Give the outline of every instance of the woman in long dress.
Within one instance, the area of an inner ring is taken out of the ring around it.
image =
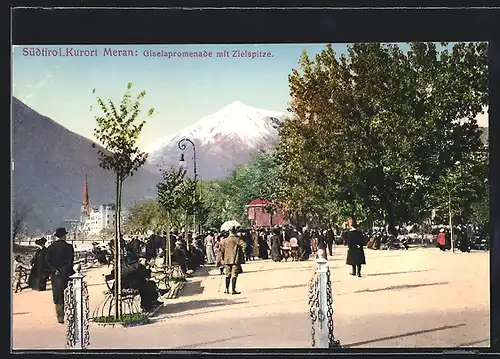
[[[212,231],[205,239],[205,250],[206,254],[207,264],[211,265],[216,263],[216,259],[214,249],[214,244],[215,240],[213,236],[213,235]]]
[[[35,243],[38,247],[31,261],[31,268],[30,273],[28,279],[28,284],[31,289],[39,291],[45,291],[48,278],[48,272],[47,267],[45,262],[45,258],[46,246],[45,248],[46,238],[41,238],[35,241]]]
[[[281,242],[279,234],[279,229],[273,229],[273,234],[271,238],[271,259],[276,262],[278,262],[282,260],[281,249]]]
[[[253,260],[257,257],[259,257],[260,250],[259,249],[259,236],[256,230],[252,230],[252,253],[251,251],[252,260]]]

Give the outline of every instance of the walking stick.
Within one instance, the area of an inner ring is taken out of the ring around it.
[[[220,276],[219,286],[218,287],[218,292],[220,292],[221,287],[222,283],[223,275],[222,273]]]

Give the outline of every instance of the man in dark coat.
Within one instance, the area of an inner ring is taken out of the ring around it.
[[[327,230],[326,239],[328,249],[328,253],[331,257],[333,254],[334,234],[334,232],[332,228],[330,228]]]
[[[244,231],[243,232],[243,238],[246,244],[245,256],[245,260],[248,261],[250,261],[252,257],[253,241],[252,235],[250,231],[248,229]]]
[[[300,239],[299,240],[299,244],[301,248],[301,252],[300,259],[302,261],[307,260],[309,259],[311,254],[312,254],[311,241],[311,234],[307,228],[304,228]]]
[[[225,268],[226,282],[225,284],[226,288],[225,293],[229,294],[230,283],[232,287],[231,295],[240,294],[236,289],[237,278],[239,273],[246,248],[246,242],[241,238],[236,236],[236,228],[232,228],[228,237],[224,241],[221,253]]]
[[[258,245],[259,253],[258,257],[261,259],[265,260],[269,258],[269,247],[267,242],[265,232],[261,230],[258,234]]]
[[[351,275],[361,277],[361,266],[366,263],[363,247],[365,244],[365,237],[360,231],[355,228],[356,224],[353,218],[349,216],[348,220],[348,224],[349,230],[346,235],[347,239],[348,250],[347,255],[346,264],[352,266],[352,270]]]
[[[106,251],[105,251],[98,246],[99,244],[98,242],[94,242],[92,243],[93,247],[92,252],[94,256],[94,257],[98,262],[100,264],[108,264],[108,260]]]
[[[47,249],[45,246],[46,242],[46,238],[40,238],[35,241],[35,243],[38,247],[31,261],[31,268],[30,273],[28,279],[28,284],[31,289],[39,291],[46,291],[46,285],[49,274],[47,270],[45,254]]]
[[[465,226],[461,226],[458,231],[459,239],[459,248],[461,251],[462,252],[470,252],[470,247],[468,235],[467,230]]]
[[[140,256],[142,249],[143,243],[136,237],[135,237],[126,245],[127,253],[132,253],[137,256]]]
[[[325,255],[325,259],[328,259],[327,250],[327,246],[326,235],[327,235],[326,231],[319,231],[318,235],[318,239],[317,246],[318,250],[321,249],[323,250]]]
[[[130,288],[138,290],[141,300],[141,307],[145,312],[149,312],[159,305],[163,305],[158,300],[159,293],[155,283],[148,280],[151,276],[151,271],[141,264],[135,254],[131,254],[129,263],[122,262],[122,285],[124,289]]]
[[[281,251],[281,243],[280,232],[279,228],[274,228],[273,230],[273,234],[271,237],[271,259],[276,262],[278,262],[282,260]]]
[[[64,291],[68,284],[70,276],[74,274],[73,266],[74,262],[74,249],[72,245],[66,242],[66,236],[68,233],[65,228],[58,228],[54,235],[57,239],[46,249],[46,262],[47,268],[50,274],[54,304],[56,309],[56,316],[59,323],[64,323]]]
[[[185,274],[187,273],[187,266],[186,257],[187,255],[184,250],[182,246],[182,242],[180,241],[176,241],[172,250],[171,260],[172,264],[175,264],[179,265],[184,275]]]
[[[151,271],[139,262],[139,258],[134,253],[130,253],[128,260],[122,262],[121,279],[122,277],[122,289],[134,289],[138,290],[141,300],[141,308],[146,312],[150,312],[158,306],[164,304],[157,300],[159,296],[157,285],[152,281],[148,280],[151,276]],[[115,278],[114,268],[106,279],[109,280]]]
[[[194,239],[193,239],[189,247],[189,252],[192,266],[193,267],[189,269],[197,270],[200,266],[204,265],[204,255],[202,250],[199,246],[198,240]]]

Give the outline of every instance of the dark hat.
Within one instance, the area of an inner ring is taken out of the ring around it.
[[[68,233],[64,227],[59,227],[61,228],[57,228],[54,234],[54,236],[58,237],[68,234]]]
[[[45,237],[42,237],[42,238],[35,240],[35,244],[37,245],[44,246],[46,244],[47,240]]]

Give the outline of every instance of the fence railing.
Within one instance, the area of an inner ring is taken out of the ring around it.
[[[322,249],[317,250],[316,266],[315,271],[310,283],[309,295],[309,299],[311,323],[311,336],[312,346],[318,348],[341,348],[340,340],[336,340],[334,334],[334,316],[333,305],[332,284],[328,262],[326,258],[326,252]]]
[[[87,250],[85,251],[75,251],[74,256],[74,262],[75,264],[86,265],[90,264],[94,262],[95,257],[92,251]]]

